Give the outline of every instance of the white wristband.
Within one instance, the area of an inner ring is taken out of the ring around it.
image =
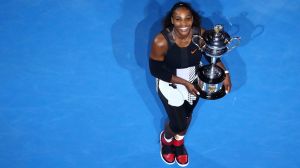
[[[224,74],[229,74],[229,71],[227,70],[223,71],[226,73]]]

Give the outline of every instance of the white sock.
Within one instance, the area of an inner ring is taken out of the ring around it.
[[[185,136],[180,135],[176,134],[178,135],[175,135],[175,139],[178,141],[182,140],[184,137]]]
[[[166,138],[164,133],[164,138],[166,141],[166,142],[170,143],[173,139],[173,137],[172,137],[169,139]]]

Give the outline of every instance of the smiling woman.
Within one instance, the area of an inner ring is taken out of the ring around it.
[[[197,70],[200,66],[200,61],[203,53],[198,49],[197,45],[192,42],[193,35],[201,35],[205,30],[200,27],[200,17],[192,8],[188,3],[177,2],[167,14],[164,20],[164,28],[154,39],[150,55],[149,64],[152,75],[157,78],[157,88],[158,94],[167,112],[169,121],[165,125],[165,129],[160,133],[161,151],[161,156],[164,162],[168,164],[172,164],[176,162],[181,166],[185,166],[189,164],[188,154],[184,145],[184,137],[191,121],[193,109],[194,109],[199,99],[199,93],[196,87],[196,83],[198,83]],[[225,87],[229,93],[231,86],[229,74],[227,74],[224,83]],[[218,65],[224,69],[226,69],[219,59],[218,61]],[[199,41],[199,45],[202,45],[202,41]]]
[[[181,47],[186,47],[188,44],[190,39],[191,39],[192,34],[191,27],[192,29],[193,18],[191,13],[188,9],[184,8],[180,8],[176,10],[175,9],[173,16],[171,17],[171,21],[174,26],[172,33],[172,36],[175,41]]]

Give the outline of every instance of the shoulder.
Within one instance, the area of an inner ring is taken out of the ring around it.
[[[168,47],[168,43],[165,37],[162,33],[160,33],[156,35],[153,41],[153,49],[158,49],[162,51],[166,51]]]
[[[150,55],[151,58],[157,60],[164,60],[164,54],[167,52],[168,48],[168,43],[166,39],[163,35],[164,34],[160,33],[156,35],[153,41],[152,47]]]
[[[166,39],[164,35],[161,33],[160,33],[156,35],[154,39],[153,44],[159,47],[164,47],[168,45],[166,44],[168,44]]]

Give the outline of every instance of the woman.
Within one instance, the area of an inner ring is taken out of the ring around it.
[[[192,35],[201,35],[205,30],[200,28],[200,17],[192,8],[188,3],[182,2],[178,2],[173,6],[164,19],[164,30],[156,36],[153,42],[149,62],[150,70],[152,75],[157,78],[157,88],[158,94],[164,106],[168,116],[169,121],[165,125],[165,129],[160,133],[161,153],[161,158],[168,164],[172,164],[176,162],[182,167],[189,164],[188,154],[184,145],[184,137],[191,121],[193,110],[197,103],[199,98],[199,93],[194,84],[197,83],[197,79],[196,70],[199,66],[202,53],[192,41]],[[226,77],[224,81],[224,85],[227,93],[231,90],[231,83],[229,73],[226,73]],[[223,64],[219,59],[217,65],[226,70]]]

